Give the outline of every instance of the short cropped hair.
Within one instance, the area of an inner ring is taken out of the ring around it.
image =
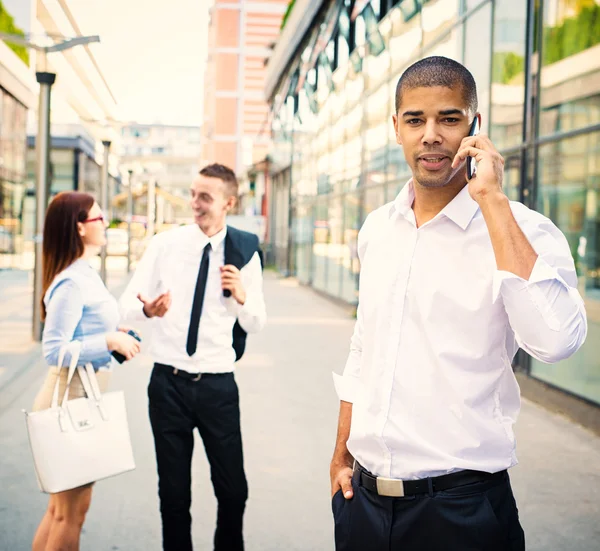
[[[478,106],[476,83],[472,74],[465,66],[451,59],[440,56],[431,56],[418,61],[406,69],[399,79],[396,89],[395,106],[397,114],[401,105],[403,93],[407,90],[422,87],[434,87],[439,86],[453,89],[462,88],[464,100],[473,115],[477,112]]]
[[[237,197],[239,185],[235,174],[232,169],[224,165],[216,163],[208,165],[200,170],[199,174],[206,177],[221,179],[225,185],[227,191],[230,196]]]

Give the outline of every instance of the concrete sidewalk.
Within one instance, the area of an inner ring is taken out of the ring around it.
[[[1,389],[10,383],[40,357],[40,346],[32,340],[33,275],[31,271],[0,271],[0,409],[2,401]]]
[[[354,322],[346,311],[291,280],[280,279],[266,272],[265,289],[270,323],[261,334],[249,336],[247,353],[237,367],[236,376],[240,389],[246,467],[250,489],[245,525],[247,551],[329,551],[333,549],[333,526],[330,506],[328,469],[336,432],[338,403],[333,387],[331,371],[342,371]],[[600,438],[561,417],[525,401],[517,428],[519,464],[511,473],[529,551],[591,551],[599,548],[600,524]],[[151,358],[143,354],[114,372],[111,387],[125,390],[137,468],[131,473],[97,483],[81,546],[85,551],[147,551],[160,549],[160,528],[153,443],[147,415],[146,388],[151,367]],[[0,439],[4,453],[0,455],[0,551],[26,550],[48,499],[37,490],[21,408],[29,408],[44,373],[40,368],[35,381],[0,416]],[[201,442],[197,437],[193,469],[193,533],[196,550],[210,550],[216,513],[209,473]],[[142,327],[144,342],[151,340],[151,329]]]

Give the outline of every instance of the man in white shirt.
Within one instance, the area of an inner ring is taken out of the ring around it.
[[[164,550],[169,551],[191,551],[191,463],[194,443],[193,430],[197,428],[202,438],[211,468],[211,476],[218,507],[214,546],[215,551],[240,551],[244,548],[242,532],[243,516],[248,493],[243,461],[238,389],[233,375],[234,363],[244,352],[246,333],[260,332],[266,320],[258,237],[226,226],[226,216],[237,200],[238,183],[233,171],[222,165],[214,164],[203,168],[191,186],[191,203],[196,224],[174,229],[154,236],[120,302],[124,319],[135,320],[152,318],[152,334],[149,351],[155,362],[148,389],[150,419],[155,441]]]
[[[369,214],[357,238],[361,267],[358,314],[344,375],[334,375],[340,406],[338,434],[330,471],[337,551],[423,550],[490,551],[525,550],[524,537],[506,469],[517,464],[513,428],[520,406],[520,392],[510,364],[519,346],[542,362],[557,362],[573,354],[585,340],[587,325],[583,302],[577,290],[577,278],[567,241],[550,220],[518,203],[510,202],[502,190],[504,162],[487,136],[468,134],[478,113],[476,87],[471,73],[461,64],[443,57],[429,57],[410,66],[400,78],[396,94],[395,135],[413,175],[394,201]],[[468,155],[477,161],[476,174],[468,181],[465,166]]]

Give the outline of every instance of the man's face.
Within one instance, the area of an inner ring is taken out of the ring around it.
[[[192,184],[190,190],[192,207],[196,224],[206,233],[216,229],[218,232],[225,224],[225,219],[228,212],[234,205],[236,199],[227,192],[227,186],[220,178],[216,178],[198,175]]]
[[[452,182],[459,172],[465,173],[464,162],[453,170],[451,165],[463,138],[468,135],[474,114],[470,114],[461,89],[453,89],[441,87],[421,87],[405,90],[397,114],[393,116],[393,120],[397,142],[403,147],[405,158],[411,169],[415,180],[424,187],[443,187]]]

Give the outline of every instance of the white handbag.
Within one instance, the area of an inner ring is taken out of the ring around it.
[[[124,395],[122,391],[114,391],[101,394],[94,370],[90,363],[84,367],[78,366],[80,343],[74,342],[60,350],[58,365],[62,366],[66,349],[71,352],[67,384],[62,403],[58,404],[60,376],[56,382],[50,409],[25,413],[30,444],[39,485],[42,492],[55,493],[79,487],[92,482],[133,470],[135,466],[128,425]],[[70,386],[76,368],[87,396],[68,400]]]

